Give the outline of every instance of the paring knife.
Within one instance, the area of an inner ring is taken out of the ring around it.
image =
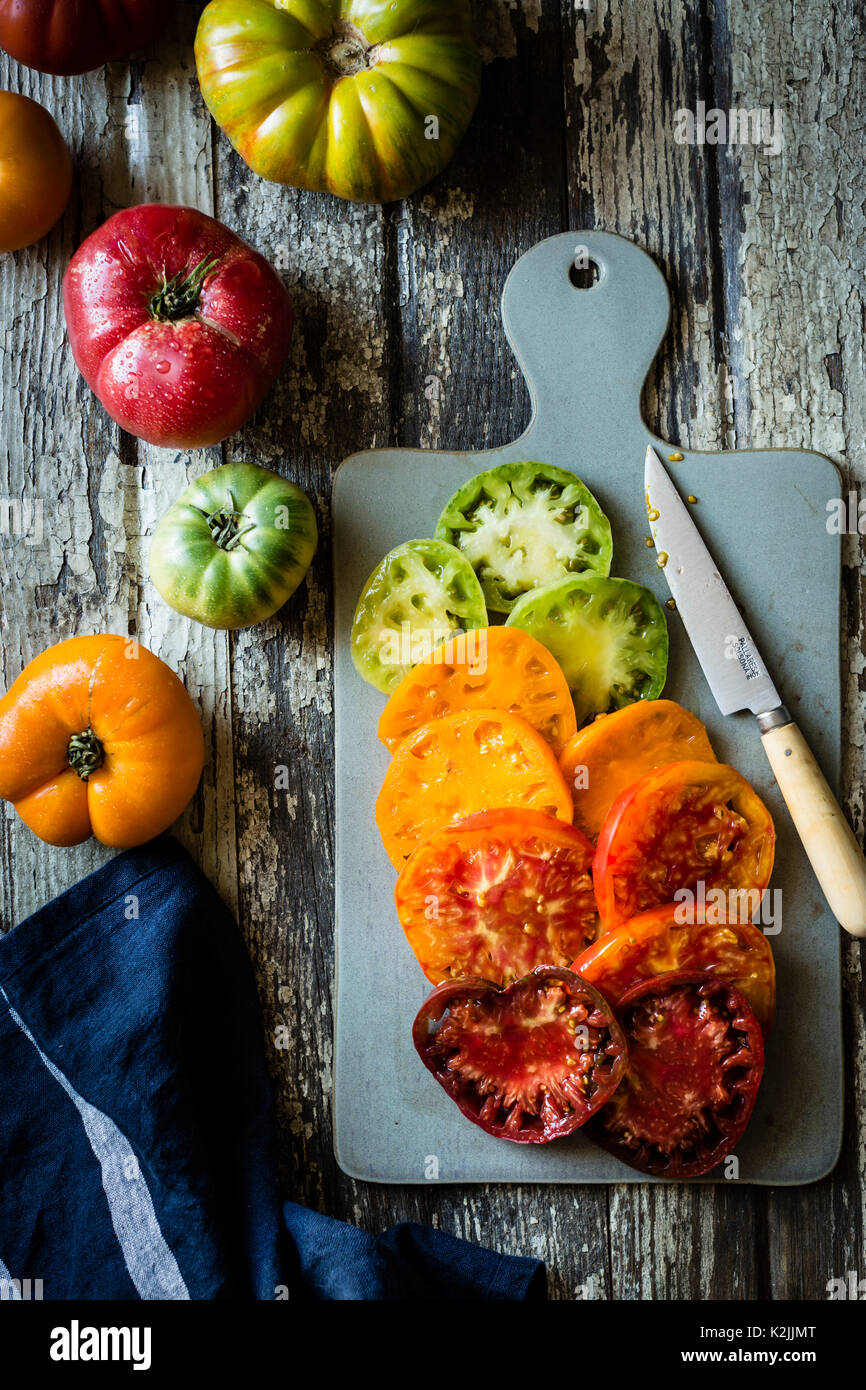
[[[688,510],[653,447],[646,454],[645,481],[647,509],[658,558],[690,640],[722,715],[747,710],[755,714],[767,757],[800,838],[829,905],[840,924],[853,936],[866,937],[866,859],[803,735],[785,707],[753,639]]]

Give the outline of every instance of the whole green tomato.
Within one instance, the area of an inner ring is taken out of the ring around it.
[[[150,576],[163,599],[177,611],[211,628],[234,630],[263,622],[277,612],[304,580],[316,549],[318,536],[314,510],[305,492],[267,468],[234,462],[200,476],[179,497],[157,525],[149,551]]]
[[[363,202],[382,203],[406,197],[438,174],[451,159],[468,127],[479,97],[482,61],[472,38],[468,0],[210,0],[201,17],[194,46],[199,79],[206,106],[250,167],[265,179]]]

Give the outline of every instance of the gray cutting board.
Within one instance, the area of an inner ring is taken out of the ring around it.
[[[372,809],[389,757],[375,733],[384,698],[356,675],[350,656],[351,618],[364,581],[385,552],[407,538],[430,536],[447,498],[472,474],[501,463],[535,458],[576,471],[610,516],[614,539],[613,573],[650,585],[663,601],[670,596],[645,540],[644,455],[651,443],[666,461],[674,447],[654,438],[641,418],[640,390],[667,327],[670,309],[667,285],[651,258],[627,240],[597,231],[558,235],[534,247],[514,266],[503,295],[504,327],[530,388],[533,420],[520,440],[501,449],[467,454],[389,448],[353,455],[338,470],[334,494],[334,554],[336,597],[336,890],[337,970],[334,1143],[340,1167],[352,1177],[380,1182],[543,1182],[648,1181],[579,1136],[545,1146],[521,1146],[491,1138],[463,1117],[418,1060],[410,1036],[415,1013],[430,989],[404,937],[393,907],[394,874],[376,832]],[[721,566],[777,681],[831,781],[838,779],[840,748],[840,541],[826,532],[826,501],[842,494],[838,473],[825,457],[793,449],[689,454],[670,469],[682,492],[698,496],[695,518]],[[705,720],[719,758],[735,765],[754,785],[774,815],[779,839],[772,887],[782,891],[782,930],[772,937],[778,972],[777,1013],[762,1088],[749,1130],[737,1149],[740,1182],[776,1185],[813,1182],[834,1167],[841,1143],[843,1079],[839,929],[829,913],[772,779],[751,715],[720,717],[676,614],[670,614],[671,670],[666,692]],[[574,287],[569,274],[577,246],[586,246],[601,275],[588,290]]]

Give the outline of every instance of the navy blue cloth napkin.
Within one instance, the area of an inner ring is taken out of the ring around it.
[[[276,1177],[274,1122],[259,1007],[250,964],[237,925],[211,886],[176,841],[165,837],[119,856],[0,939],[0,1293],[14,1298],[27,1279],[47,1299],[278,1299],[521,1298],[545,1296],[543,1266],[534,1260],[500,1256],[438,1231],[406,1223],[376,1238],[280,1199]]]

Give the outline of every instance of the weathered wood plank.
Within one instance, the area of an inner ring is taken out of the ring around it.
[[[701,7],[670,0],[635,7],[602,2],[588,9],[563,5],[566,33],[564,70],[567,116],[566,153],[569,178],[569,224],[618,232],[640,243],[664,269],[672,294],[672,322],[646,388],[644,405],[647,421],[663,437],[696,449],[717,450],[731,445],[732,407],[724,289],[719,255],[719,183],[714,162],[700,149],[674,140],[675,112],[713,94],[713,49]],[[762,1198],[754,1189],[671,1186],[662,1188],[614,1186],[609,1195],[613,1297],[629,1299],[761,1296],[759,1265],[754,1243],[744,1237],[759,1224]]]
[[[337,1177],[330,1136],[333,943],[333,742],[331,566],[329,505],[332,471],[351,448],[387,440],[391,432],[383,212],[268,184],[253,176],[222,137],[216,145],[218,215],[279,266],[295,300],[296,326],[290,361],[252,425],[226,445],[226,455],[274,468],[302,486],[315,501],[320,527],[320,547],[306,584],[275,620],[234,636],[231,646],[234,734],[237,756],[235,789],[241,918],[257,971],[278,1104],[283,1171],[290,1192],[299,1200],[333,1209],[333,1190]],[[287,1029],[287,1050],[275,1046],[278,1029]]]
[[[729,167],[730,232],[719,248],[730,298],[726,308],[731,330],[737,443],[816,448],[840,465],[846,489],[866,484],[866,406],[862,392],[866,199],[861,130],[866,73],[863,35],[853,0],[834,5],[832,14],[778,0],[770,24],[754,25],[744,5],[730,5],[724,44],[731,70],[719,106],[773,107],[780,116],[785,140],[778,155],[745,146]],[[866,1037],[861,945],[846,940],[846,1132],[842,1160],[831,1178],[811,1188],[776,1191],[766,1199],[770,1292],[776,1298],[825,1299],[828,1280],[864,1266],[864,1094],[866,1090]],[[848,603],[845,667],[848,673],[844,724],[843,789],[859,833],[864,829],[864,732],[863,627],[864,561],[859,535],[845,540],[845,586]],[[827,658],[834,652],[836,633],[827,633]]]

